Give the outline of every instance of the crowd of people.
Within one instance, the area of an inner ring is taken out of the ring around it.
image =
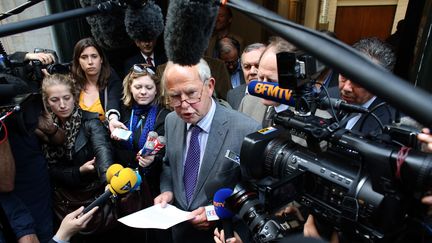
[[[0,241],[33,242],[121,242],[115,235],[126,234],[120,238],[126,242],[225,242],[224,231],[217,229],[215,221],[208,221],[205,206],[212,204],[212,195],[208,193],[209,188],[233,187],[242,180],[240,165],[225,156],[227,151],[239,155],[243,139],[249,134],[267,126],[277,126],[274,122],[275,114],[295,109],[287,105],[249,95],[247,86],[251,81],[278,82],[277,54],[283,52],[295,52],[299,49],[281,37],[272,37],[267,44],[255,43],[243,47],[243,40],[228,31],[233,17],[229,9],[221,6],[214,33],[206,55],[194,66],[182,66],[167,60],[164,53],[154,53],[156,40],[134,40],[139,52],[124,62],[123,70],[113,70],[103,49],[91,38],[84,38],[75,44],[70,74],[46,74],[41,84],[26,82],[23,94],[40,91],[41,95],[27,107],[31,112],[24,117],[7,118],[1,128],[0,157],[0,220],[1,224]],[[101,233],[86,235],[77,233],[85,229],[102,208],[96,207],[83,215],[83,208],[69,203],[69,195],[76,194],[85,195],[96,191],[102,194],[107,184],[105,173],[115,162],[134,169],[142,176],[141,195],[148,203],[141,204],[140,209],[156,204],[171,204],[192,214],[192,219],[162,231],[148,230],[143,237],[140,231],[116,225]],[[322,95],[324,89],[333,98],[339,98],[348,103],[373,110],[373,115],[350,113],[337,113],[341,127],[363,135],[380,133],[383,126],[394,122],[397,114],[395,109],[342,73],[327,68],[316,77],[313,91],[316,96]],[[374,62],[391,72],[396,60],[392,48],[378,38],[363,38],[352,47]],[[166,146],[153,156],[142,151],[150,131],[166,138]],[[38,59],[44,65],[54,62],[54,57],[48,53],[17,53],[9,57],[25,62]],[[226,242],[248,242],[252,240],[246,225],[240,220],[234,219],[235,237]],[[304,225],[304,235],[319,238],[313,216],[304,215],[307,220]],[[417,138],[426,144],[425,151],[432,152],[432,134],[424,128]],[[130,131],[131,135],[125,139],[114,134],[115,129]],[[327,110],[317,110],[316,115],[328,118],[332,115]],[[432,206],[432,196],[425,196],[421,202]],[[66,205],[70,208],[67,213],[60,210]],[[337,236],[330,241],[337,242]]]

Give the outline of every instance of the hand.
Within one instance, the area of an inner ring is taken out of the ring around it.
[[[318,231],[314,222],[314,217],[311,215],[309,215],[307,220],[304,226],[303,232],[305,237],[311,237],[321,239],[320,235],[319,235]],[[333,232],[330,241],[330,243],[339,243],[338,237],[336,232]]]
[[[297,218],[298,220],[303,222],[305,221],[303,216],[302,215],[300,211],[296,206],[290,205],[289,205],[275,213],[276,216],[280,216],[281,217],[285,215],[292,214],[294,214]]]
[[[80,173],[82,173],[82,174],[91,172],[95,171],[95,156],[93,159],[89,161],[82,165],[79,169]]]
[[[44,65],[45,65],[49,64],[54,63],[55,60],[54,56],[50,53],[44,53],[40,52],[42,53],[28,53],[26,54],[24,59],[27,60],[38,60]]]
[[[115,140],[121,140],[117,137],[112,135],[112,134],[114,130],[114,129],[119,128],[127,130],[129,130],[123,123],[119,121],[115,118],[114,118],[110,120],[109,121],[109,127],[111,135],[111,138]]]
[[[195,217],[188,221],[197,229],[200,230],[207,230],[215,224],[215,222],[211,222],[207,221],[206,212],[204,207],[200,207],[195,210],[191,212],[191,216],[192,215]]]
[[[166,191],[157,196],[154,200],[154,204],[161,204],[162,209],[163,208],[166,207],[167,204],[172,202],[174,197],[172,192],[170,191]]]
[[[69,241],[72,236],[79,231],[85,228],[91,219],[98,208],[97,206],[90,210],[90,211],[86,213],[81,215],[81,214],[84,209],[83,205],[81,207],[65,216],[65,217],[62,221],[60,226],[56,234],[56,237],[61,240],[65,241]]]
[[[432,196],[431,195],[423,197],[421,201],[422,201],[422,203],[427,205],[432,206]]]
[[[224,232],[224,230],[222,230],[219,232],[218,228],[215,228],[214,233],[214,241],[217,243],[222,243],[226,242],[233,243],[243,243],[239,235],[234,230],[234,237],[230,238],[225,241]]]
[[[427,128],[423,128],[422,131],[422,133],[418,134],[417,139],[418,137],[418,140],[424,143],[425,143],[423,147],[422,148],[424,152],[428,152],[431,153],[432,151],[432,135],[430,134],[430,130]]]
[[[48,112],[45,111],[40,114],[38,121],[38,129],[47,134],[52,134],[57,129],[54,124],[54,122],[51,116]]]
[[[139,154],[137,154],[137,156],[138,164],[142,167],[147,167],[153,163],[155,156],[153,155],[142,156]]]
[[[29,234],[25,235],[18,239],[18,243],[38,243],[40,242],[37,237],[36,234]]]

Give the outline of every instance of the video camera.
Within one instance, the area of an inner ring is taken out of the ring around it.
[[[45,69],[46,69],[49,74],[59,73],[60,74],[68,74],[70,71],[70,63],[59,63],[59,60],[57,54],[54,50],[48,49],[39,48],[35,48],[33,53],[47,53],[52,54],[54,58],[54,62],[50,64],[46,65],[44,65],[38,60],[32,60],[32,63],[35,68],[35,79],[38,80],[42,80],[43,78],[42,71],[40,70]]]
[[[425,208],[420,202],[420,198],[432,185],[432,154],[423,153],[416,147],[415,134],[411,131],[398,126],[386,126],[382,133],[371,136],[354,133],[341,127],[333,118],[322,118],[314,115],[314,108],[319,107],[323,100],[328,100],[312,92],[311,87],[314,83],[310,75],[303,75],[298,67],[301,60],[292,61],[293,54],[289,54],[291,59],[286,77],[293,77],[279,81],[280,86],[285,87],[289,86],[296,101],[295,111],[290,110],[277,114],[274,120],[276,127],[265,128],[246,137],[243,142],[240,156],[242,175],[250,181],[236,186],[232,195],[226,201],[225,206],[234,213],[238,214],[249,227],[258,242],[268,242],[289,234],[293,227],[288,224],[281,224],[272,219],[269,214],[294,201],[314,215],[318,228],[328,235],[334,230],[341,231],[346,242],[394,242],[411,224],[425,215]],[[265,177],[271,177],[277,181],[262,187],[257,182]],[[258,200],[260,194],[264,194],[264,204]],[[290,80],[288,85],[285,80]]]

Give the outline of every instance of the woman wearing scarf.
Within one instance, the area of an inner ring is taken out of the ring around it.
[[[160,194],[159,187],[160,175],[162,167],[162,161],[164,150],[159,151],[155,156],[150,156],[142,157],[137,154],[144,146],[149,132],[154,131],[160,136],[164,136],[164,124],[165,118],[169,111],[160,104],[160,87],[154,72],[148,64],[135,64],[126,76],[123,82],[123,106],[121,110],[122,123],[133,134],[126,140],[121,140],[117,137],[113,135],[110,136],[116,141],[116,149],[117,161],[128,167],[134,168],[138,168],[142,177],[148,184],[153,198]]]
[[[44,78],[42,85],[42,95],[44,104],[57,127],[61,127],[65,134],[65,139],[63,144],[59,145],[54,145],[50,143],[43,144],[42,149],[48,163],[48,167],[54,191],[53,200],[54,211],[59,221],[68,213],[83,205],[75,205],[92,200],[103,192],[106,184],[105,174],[108,168],[113,162],[112,150],[109,137],[107,131],[100,120],[98,114],[84,111],[78,106],[78,96],[79,92],[70,76],[54,74]],[[48,136],[53,136],[59,131],[55,130]]]

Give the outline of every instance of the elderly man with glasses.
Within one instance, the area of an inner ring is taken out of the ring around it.
[[[207,63],[203,59],[195,66],[182,66],[169,62],[162,78],[163,85],[170,105],[175,111],[168,115],[165,122],[165,135],[167,139],[165,161],[161,177],[161,194],[154,199],[155,204],[161,203],[163,207],[168,202],[183,210],[191,211],[195,218],[172,227],[172,237],[174,242],[213,242],[213,236],[214,224],[208,221],[204,207],[210,204],[215,191],[224,187],[233,187],[241,178],[239,162],[226,157],[227,151],[239,154],[242,142],[245,136],[259,129],[260,125],[250,118],[238,112],[225,108],[218,104],[212,99],[215,83]]]

